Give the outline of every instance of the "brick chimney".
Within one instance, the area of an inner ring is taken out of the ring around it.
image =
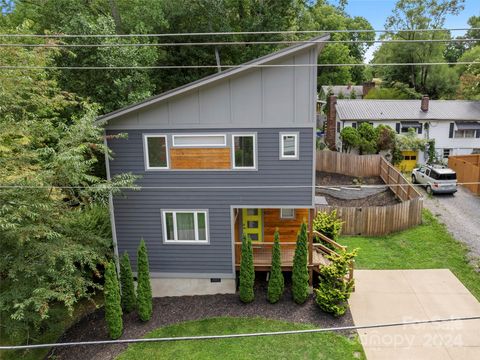
[[[427,112],[429,109],[429,96],[427,95],[423,95],[421,101],[421,109],[423,112]]]
[[[327,100],[327,111],[326,130],[326,134],[325,139],[326,143],[330,150],[336,150],[336,107],[337,99],[335,95],[330,95]]]
[[[364,82],[363,85],[363,90],[362,94],[364,98],[365,97],[371,89],[375,88],[375,82],[371,81],[367,82]]]

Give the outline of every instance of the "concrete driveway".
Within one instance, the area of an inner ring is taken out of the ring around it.
[[[480,198],[461,186],[458,186],[458,191],[453,195],[434,195],[429,197],[424,190],[420,190],[424,193],[424,206],[437,216],[440,221],[444,223],[449,231],[455,238],[468,246],[471,252],[474,257],[480,258]]]
[[[472,316],[480,316],[480,304],[473,296],[449,270],[359,270],[355,272],[356,288],[349,301],[352,315],[356,325],[374,324]],[[480,320],[463,321],[359,330],[358,332],[368,360],[385,359],[434,359],[438,360],[449,359],[480,359]]]

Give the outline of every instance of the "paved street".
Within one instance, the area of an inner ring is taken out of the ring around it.
[[[460,317],[480,316],[480,304],[455,276],[448,269],[436,269],[434,270],[359,270],[355,271],[356,289],[349,301],[351,312],[356,326],[360,325]],[[385,359],[407,359],[411,360],[424,359],[448,360],[453,359],[480,359],[480,320],[463,321],[367,329],[362,329],[358,332],[368,360]]]
[[[474,255],[480,258],[480,197],[475,195],[459,185],[457,193],[453,195],[435,195],[431,197],[427,196],[426,191],[421,190],[424,195],[424,205],[446,225],[448,229],[454,236],[458,240],[466,244]]]

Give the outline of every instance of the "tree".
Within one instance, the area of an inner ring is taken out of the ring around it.
[[[330,260],[330,264],[319,267],[319,287],[314,290],[317,305],[325,312],[331,313],[335,316],[340,316],[344,314],[348,307],[348,299],[354,287],[354,279],[347,280],[346,277],[349,271],[349,267],[351,262],[357,254],[357,250],[348,253],[344,252],[340,254],[333,253],[326,258]]]
[[[367,122],[363,122],[359,124],[357,129],[359,136],[359,142],[358,146],[360,155],[367,154],[375,154],[377,151],[377,135],[374,126]]]
[[[396,134],[395,130],[393,130],[389,125],[380,124],[375,128],[377,143],[376,148],[377,154],[381,151],[391,151],[394,145]]]
[[[281,251],[279,239],[279,233],[277,228],[274,234],[274,244],[272,250],[272,259],[270,277],[268,284],[268,291],[267,298],[270,303],[274,303],[278,302],[283,294],[284,290],[284,279],[281,267]]]
[[[147,250],[144,240],[142,239],[138,248],[137,255],[137,304],[138,314],[140,318],[143,322],[150,320],[153,310],[151,285],[150,283],[149,264]]]
[[[251,240],[249,236],[244,233],[242,239],[241,257],[240,270],[240,281],[239,290],[240,300],[245,303],[251,303],[254,299],[254,284],[255,276],[253,260],[253,252]]]
[[[457,66],[457,70],[460,75],[460,85],[458,91],[458,96],[463,99],[474,100],[480,100],[480,64],[471,64],[469,65],[461,65]],[[458,61],[465,62],[480,62],[480,44],[466,51],[461,57]]]
[[[353,149],[358,147],[360,143],[360,138],[357,129],[352,127],[345,127],[341,130],[340,134],[340,138],[342,142],[342,149],[343,151],[348,153],[349,152]]]
[[[293,263],[292,274],[292,292],[293,300],[298,304],[303,304],[308,297],[309,291],[308,255],[307,224],[303,222],[298,233]]]
[[[136,299],[134,283],[133,275],[130,262],[129,256],[127,252],[125,252],[121,259],[120,266],[121,293],[122,307],[125,312],[129,313],[135,309],[136,305]]]
[[[104,299],[105,297],[105,317],[110,336],[113,339],[117,339],[122,335],[123,329],[122,311],[119,285],[114,263],[110,262],[107,266],[105,272]]]

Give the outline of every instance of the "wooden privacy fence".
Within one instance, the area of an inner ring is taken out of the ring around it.
[[[480,154],[475,154],[471,155],[467,155],[449,156],[448,161],[448,167],[454,170],[457,174],[457,181],[461,183],[465,183],[480,182]],[[467,184],[462,186],[464,186],[474,193],[480,196],[480,184]]]
[[[337,216],[343,221],[342,234],[349,235],[381,236],[394,232],[407,229],[420,224],[422,219],[423,199],[418,190],[407,181],[400,172],[393,167],[386,159],[379,155],[358,155],[324,151],[317,153],[317,161],[316,170],[361,177],[366,176],[380,176],[401,202],[395,205],[364,207],[347,207],[316,205],[317,211],[325,211],[330,212],[337,209]]]

